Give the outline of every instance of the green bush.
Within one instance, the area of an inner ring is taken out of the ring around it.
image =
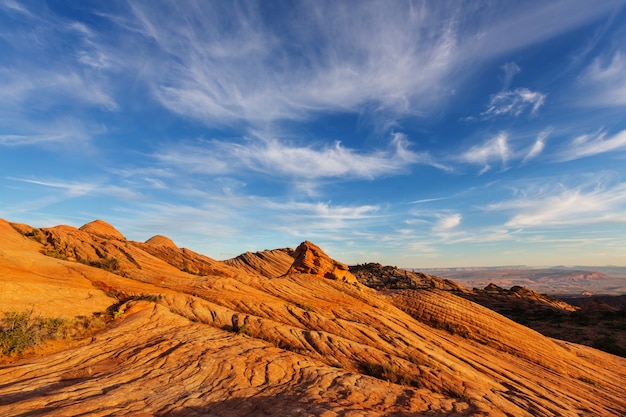
[[[101,260],[100,264],[100,268],[110,272],[116,272],[119,268],[118,260],[115,258],[105,258]]]
[[[22,353],[27,349],[38,345],[44,340],[59,336],[59,332],[65,321],[61,319],[44,319],[37,317],[32,317],[32,311],[27,313],[9,312],[5,312],[4,316],[0,322],[0,353],[6,355],[10,355]]]
[[[34,317],[32,310],[28,312],[4,312],[0,322],[0,355],[10,356],[23,353],[29,349],[39,346],[47,340],[79,338],[102,328],[106,325],[105,320],[99,317],[90,317],[80,316],[73,320],[67,320],[59,318],[50,318]]]

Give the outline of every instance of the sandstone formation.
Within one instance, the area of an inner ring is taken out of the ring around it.
[[[411,289],[384,295],[357,282],[344,265],[331,259],[312,243],[306,241],[296,250],[286,274],[274,276],[287,266],[286,253],[266,253],[264,268],[250,268],[252,262],[221,262],[170,246],[111,239],[67,226],[39,229],[0,221],[0,302],[10,301],[12,310],[34,306],[40,313],[53,318],[55,309],[47,309],[48,303],[60,309],[69,302],[62,297],[67,288],[78,302],[64,309],[65,314],[83,315],[108,308],[115,310],[114,320],[105,329],[90,338],[17,359],[0,367],[0,416],[36,415],[301,416],[406,416],[431,415],[466,416],[542,416],[623,415],[626,411],[626,360],[583,346],[549,339],[486,308],[448,292],[433,288]],[[182,271],[182,261],[211,266],[212,272],[202,276]],[[280,260],[270,274],[269,262],[273,258]],[[158,246],[167,250],[148,252]]]
[[[289,269],[287,274],[301,273],[313,275],[318,275],[327,278],[355,284],[358,282],[349,270],[348,266],[332,259],[327,255],[317,246],[309,241],[305,241],[296,248],[293,256],[295,260]]]
[[[350,272],[353,273],[359,282],[371,288],[379,290],[423,289],[434,288],[443,290],[464,292],[465,289],[460,285],[450,280],[445,279],[432,275],[400,269],[390,266],[384,266],[378,263],[369,263],[367,264],[350,266]]]
[[[294,262],[294,253],[293,249],[285,248],[284,249],[268,250],[253,253],[247,252],[232,259],[226,260],[223,262],[229,265],[252,274],[259,274],[268,278],[275,278],[285,275]]]
[[[80,227],[80,230],[85,232],[90,233],[103,238],[109,239],[122,240],[126,240],[123,234],[122,234],[115,228],[111,225],[101,220],[95,220]]]
[[[150,245],[157,246],[163,246],[173,248],[177,248],[177,247],[173,241],[165,236],[159,235],[155,235],[146,241],[145,243]]]
[[[463,296],[470,300],[500,312],[507,310],[523,310],[527,312],[548,311],[557,311],[570,312],[577,311],[578,308],[556,298],[541,294],[522,286],[514,286],[509,289],[502,288],[497,285],[490,283],[483,289],[474,288],[471,292],[466,292]]]

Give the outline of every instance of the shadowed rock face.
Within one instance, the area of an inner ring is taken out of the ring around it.
[[[623,415],[626,411],[626,360],[578,345],[549,339],[484,307],[437,288],[415,289],[386,296],[340,275],[347,270],[308,241],[302,244],[282,278],[269,277],[231,262],[221,262],[173,247],[111,239],[66,226],[43,230],[0,221],[0,305],[10,305],[12,310],[31,307],[51,317],[57,309],[69,318],[117,304],[119,315],[106,329],[87,339],[0,365],[0,415],[99,415],[248,416],[252,415],[389,416],[435,415],[460,416],[544,416]],[[183,260],[209,264],[216,272],[201,276],[184,272],[177,265]],[[278,260],[271,275],[285,269],[288,259],[279,253],[267,254],[262,263],[267,271],[273,258]],[[118,259],[119,269],[109,270],[95,260]],[[133,296],[152,300],[122,302]],[[121,305],[103,292],[122,298]],[[163,247],[163,251],[148,252],[148,248]]]
[[[500,311],[505,309],[514,310],[523,310],[530,313],[538,311],[542,311],[551,310],[565,312],[573,312],[578,310],[578,308],[558,299],[538,293],[525,287],[519,286],[514,286],[509,289],[502,288],[490,282],[484,289],[475,288],[471,291],[466,292],[463,296],[468,299],[495,310]]]
[[[350,270],[355,276],[359,282],[369,287],[379,290],[425,289],[434,288],[450,291],[464,291],[464,288],[455,282],[435,276],[426,274],[419,272],[413,272],[396,268],[392,266],[384,266],[378,263],[366,263],[368,264],[350,266]]]

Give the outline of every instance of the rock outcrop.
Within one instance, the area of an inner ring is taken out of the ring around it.
[[[302,273],[313,275],[322,276],[329,279],[341,281],[354,284],[358,283],[357,279],[349,270],[348,266],[332,259],[327,255],[318,246],[306,240],[297,247],[293,255],[294,261],[286,274]]]
[[[355,265],[349,267],[351,273],[364,285],[379,290],[423,289],[439,289],[449,291],[465,291],[463,287],[453,281],[430,275],[419,272],[414,272],[397,268],[392,266],[384,266],[378,263],[366,263],[368,264]]]
[[[146,240],[146,242],[145,243],[149,245],[158,246],[163,246],[173,248],[177,248],[176,244],[169,238],[165,236],[161,235],[156,235]]]
[[[102,238],[120,240],[126,240],[125,236],[114,227],[108,223],[101,220],[95,220],[80,227],[79,230],[98,236]]]
[[[492,282],[482,289],[475,288],[471,291],[465,292],[462,296],[496,311],[503,313],[510,311],[522,311],[527,315],[531,315],[537,312],[553,311],[568,312],[573,312],[580,309],[558,299],[534,291],[522,286],[514,286],[509,289],[502,288]]]
[[[294,253],[293,249],[287,248],[272,250],[266,250],[258,252],[246,252],[234,258],[224,261],[224,263],[231,266],[252,274],[259,274],[268,278],[275,278],[285,275],[294,261]]]

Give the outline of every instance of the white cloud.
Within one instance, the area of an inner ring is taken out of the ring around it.
[[[577,187],[567,188],[561,184],[556,187],[542,186],[525,190],[518,198],[493,204],[487,207],[487,211],[503,211],[513,213],[506,226],[514,228],[523,227],[537,227],[575,225],[586,225],[609,222],[618,223],[626,223],[626,183],[607,184],[604,180],[600,179],[594,182],[585,183]]]
[[[146,74],[155,96],[162,105],[174,112],[213,124],[246,121],[255,124],[271,121],[307,119],[319,111],[389,112],[389,117],[428,110],[430,104],[445,96],[452,86],[444,81],[455,66],[456,34],[450,22],[432,20],[438,11],[412,10],[411,6],[370,2],[351,7],[333,2],[323,3],[293,3],[288,10],[280,12],[296,18],[274,20],[270,25],[250,3],[234,7],[222,7],[216,3],[210,8],[194,3],[183,6],[176,3],[165,4],[166,12],[158,7],[133,4],[134,21],[123,23],[130,30],[141,33],[158,44],[159,52],[151,58],[160,69]],[[165,13],[170,17],[165,21],[161,18]]]
[[[483,166],[481,174],[491,169],[491,164],[495,161],[499,161],[504,169],[511,154],[508,144],[508,135],[503,132],[488,141],[482,144],[474,146],[461,155],[461,159],[465,162],[481,165]]]
[[[580,100],[580,104],[585,105],[608,106],[621,106],[626,105],[626,60],[621,51],[616,51],[610,59],[603,59],[597,58],[586,68],[581,77],[581,83],[585,96]]]
[[[51,122],[34,121],[28,124],[25,120],[13,119],[11,125],[11,129],[20,132],[16,134],[4,134],[0,135],[0,146],[9,146],[11,147],[20,146],[49,145],[72,144],[74,149],[82,151],[85,149],[82,145],[86,145],[93,135],[101,134],[103,131],[103,127],[86,126],[80,121],[73,118],[60,118]]]
[[[601,2],[591,3],[585,0],[557,0],[548,2],[537,3],[530,7],[523,3],[503,3],[495,5],[501,13],[496,14],[497,18],[492,14],[485,16],[475,13],[466,13],[466,19],[482,23],[479,27],[476,35],[469,37],[468,47],[463,49],[463,53],[468,57],[479,56],[484,59],[507,53],[535,43],[539,43],[581,26],[588,24],[619,10],[623,5],[623,0],[609,0]]]
[[[460,213],[454,213],[452,214],[441,215],[437,223],[434,227],[435,230],[442,231],[447,231],[452,229],[460,225],[462,217]]]
[[[514,62],[506,62],[501,68],[504,73],[504,77],[502,90],[508,90],[515,75],[521,72],[521,68]]]
[[[397,133],[392,136],[389,146],[385,149],[365,153],[345,147],[338,141],[331,146],[325,145],[319,147],[301,146],[272,138],[256,138],[242,144],[216,140],[184,146],[178,145],[154,155],[156,159],[168,165],[177,166],[189,171],[207,174],[223,174],[239,172],[243,169],[261,173],[274,177],[307,181],[328,178],[356,178],[369,179],[406,172],[414,164],[420,163],[438,166],[427,154],[416,153],[410,150],[408,141],[403,134]]]
[[[535,142],[533,146],[524,158],[522,162],[524,163],[538,156],[544,150],[547,137],[549,136],[552,131],[552,127],[547,129],[545,129],[539,133]]]
[[[249,122],[255,124],[271,121],[308,119],[318,112],[337,111],[386,113],[387,125],[403,115],[424,113],[450,95],[464,71],[494,56],[547,39],[600,18],[618,7],[618,3],[608,1],[592,8],[587,2],[556,2],[531,8],[512,5],[499,5],[493,10],[498,19],[463,4],[453,7],[436,2],[428,4],[360,2],[358,7],[350,7],[340,2],[294,3],[274,14],[271,24],[263,19],[256,4],[246,3],[233,7],[192,3],[131,4],[133,19],[114,19],[133,34],[140,33],[158,47],[158,53],[150,57],[152,67],[160,69],[145,74],[157,100],[171,111],[213,124]],[[534,113],[542,106],[546,95],[523,88],[495,95],[485,116],[518,115],[528,107]],[[504,65],[506,87],[520,68],[514,62]]]
[[[510,116],[517,117],[521,115],[526,109],[530,107],[531,114],[535,114],[540,107],[544,104],[546,95],[541,93],[532,91],[526,88],[519,88],[511,91],[503,91],[491,96],[488,109],[480,114],[481,118],[488,119],[500,116]]]
[[[98,48],[92,39],[95,35],[85,24],[68,20],[41,10],[35,15],[23,9],[28,25],[12,26],[12,36],[2,37],[12,51],[19,51],[21,57],[28,56],[29,59],[10,59],[3,61],[0,69],[0,109],[10,103],[12,111],[21,106],[24,113],[33,108],[55,109],[60,105],[88,105],[110,111],[118,109],[118,105],[111,92],[114,80],[109,80],[102,70],[106,67],[107,57]],[[9,7],[15,8],[18,4],[10,1]],[[63,48],[59,47],[59,39],[63,39]]]
[[[607,138],[607,134],[601,131],[590,135],[581,135],[572,140],[566,149],[561,153],[560,158],[563,161],[570,161],[603,153],[617,151],[622,151],[626,150],[626,130],[622,130],[614,135]]]
[[[4,1],[0,3],[0,7],[4,7],[12,11],[20,13],[32,18],[32,14],[29,10],[19,3],[13,0],[4,0]]]
[[[130,189],[122,187],[116,185],[112,185],[102,181],[96,182],[74,182],[55,180],[46,180],[19,178],[8,178],[12,180],[44,187],[49,188],[64,190],[64,198],[74,198],[89,195],[103,195],[130,200],[135,200],[141,198],[141,194]]]
[[[235,195],[229,196],[196,192],[193,203],[168,203],[152,200],[138,202],[119,212],[123,214],[116,225],[122,230],[131,230],[130,235],[152,236],[155,230],[170,237],[176,242],[186,242],[193,247],[202,247],[201,253],[206,253],[212,256],[223,258],[233,257],[246,250],[259,250],[259,241],[265,241],[268,249],[297,244],[306,239],[316,242],[360,238],[370,225],[379,222],[384,215],[380,213],[381,207],[372,205],[337,205],[330,202],[308,201],[289,201],[282,198],[270,198],[255,196]]]
[[[269,208],[279,208],[296,213],[309,213],[309,215],[318,218],[327,219],[350,220],[369,218],[375,213],[379,211],[380,207],[376,205],[348,206],[331,206],[331,204],[326,202],[308,203],[295,202],[284,204],[269,204]]]

